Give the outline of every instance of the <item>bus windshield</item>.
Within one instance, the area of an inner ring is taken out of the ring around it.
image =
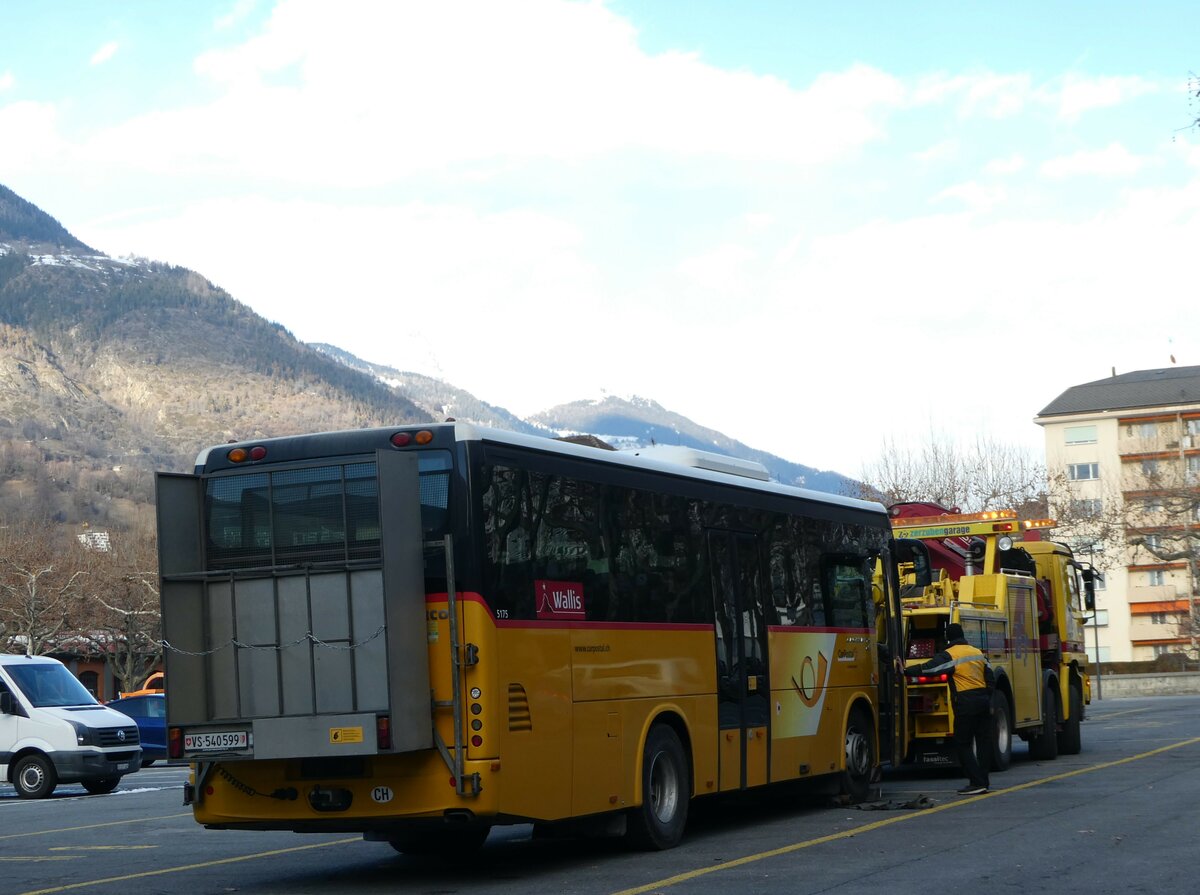
[[[372,461],[351,461],[269,471],[258,468],[251,472],[216,476],[205,482],[205,521],[208,569],[250,568],[292,564],[378,559],[380,525],[376,463]],[[447,525],[452,458],[450,451],[437,449],[418,453],[422,525],[427,536],[437,536]]]

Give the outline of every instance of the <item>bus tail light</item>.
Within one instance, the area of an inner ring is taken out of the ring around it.
[[[181,728],[175,727],[170,727],[168,731],[168,757],[172,759],[179,759],[183,758],[183,732]]]
[[[228,460],[233,463],[242,463],[248,460],[253,461],[259,461],[265,458],[267,454],[265,446],[259,445],[248,449],[241,447],[231,449],[226,455]]]
[[[421,445],[428,445],[433,439],[435,434],[430,430],[421,430],[414,433],[405,431],[397,432],[392,435],[390,439],[393,446],[399,448],[403,448],[412,444]]]
[[[939,673],[941,674],[925,675],[926,674],[909,675],[909,684],[944,684],[949,683],[949,673]]]
[[[392,747],[392,741],[390,727],[390,720],[389,716],[378,716],[376,720],[376,726],[377,748],[381,751],[390,751]]]

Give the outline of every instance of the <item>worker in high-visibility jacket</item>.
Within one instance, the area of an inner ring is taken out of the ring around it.
[[[968,777],[968,785],[958,790],[958,794],[973,795],[989,792],[988,772],[991,755],[991,704],[994,685],[994,673],[984,653],[966,641],[963,629],[959,623],[949,623],[946,628],[947,647],[921,666],[920,671],[925,674],[949,673],[954,713],[953,739],[960,763]]]

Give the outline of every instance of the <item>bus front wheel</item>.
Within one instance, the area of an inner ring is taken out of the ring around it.
[[[627,838],[637,847],[649,850],[662,850],[674,847],[681,841],[687,819],[690,795],[687,759],[678,735],[669,725],[658,724],[651,728],[644,748],[642,766],[642,804],[632,810],[628,820]]]
[[[860,707],[851,712],[845,734],[845,768],[841,775],[840,788],[842,796],[851,803],[858,803],[866,800],[870,793],[870,782],[876,766],[875,745],[873,728],[867,715]]]

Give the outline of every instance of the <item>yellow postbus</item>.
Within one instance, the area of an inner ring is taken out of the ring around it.
[[[886,710],[897,682],[880,656],[878,630],[893,623],[894,588],[875,575],[878,562],[889,568],[890,521],[882,505],[772,483],[760,466],[700,451],[626,452],[451,423],[294,436],[213,447],[199,454],[193,475],[160,474],[157,485],[169,755],[194,764],[186,795],[198,822],[210,828],[357,832],[406,852],[477,848],[493,825],[519,823],[624,832],[637,846],[666,849],[680,842],[692,800],[787,781],[807,781],[860,800],[895,739]]]

